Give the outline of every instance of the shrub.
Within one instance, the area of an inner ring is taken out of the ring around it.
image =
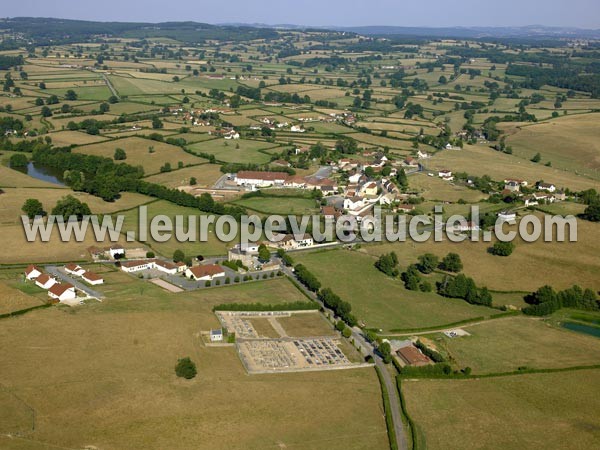
[[[507,256],[511,255],[514,249],[514,244],[511,242],[504,242],[498,241],[489,249],[490,253],[497,256]]]
[[[205,283],[205,287],[211,287],[212,284],[211,281],[207,280]]]
[[[151,251],[148,251],[146,254],[146,258],[155,258],[155,253]]]
[[[195,377],[197,373],[196,366],[194,362],[188,357],[178,359],[177,365],[175,367],[175,372],[177,376],[183,378],[187,379],[191,379]]]
[[[456,273],[462,271],[463,265],[461,259],[459,255],[451,252],[445,256],[440,264],[440,269],[450,272],[454,272]]]

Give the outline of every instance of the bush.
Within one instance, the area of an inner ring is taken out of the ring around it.
[[[451,252],[445,256],[440,264],[440,269],[445,271],[458,273],[463,269],[463,265],[461,259],[459,255]]]
[[[342,332],[343,337],[348,338],[350,337],[352,333],[351,334],[351,329],[347,327],[346,326]]]
[[[151,251],[148,251],[146,254],[146,258],[155,258],[155,253]]]
[[[419,256],[418,261],[417,267],[419,271],[425,274],[428,274],[432,272],[436,269],[439,263],[438,257],[430,253],[426,253],[426,254]]]
[[[195,377],[197,373],[196,366],[194,362],[188,357],[184,357],[186,358],[179,359],[175,368],[175,372],[177,376],[183,378],[187,379],[191,379]]]
[[[514,244],[511,242],[504,242],[498,241],[489,249],[490,253],[497,256],[507,256],[511,255],[514,249]]]

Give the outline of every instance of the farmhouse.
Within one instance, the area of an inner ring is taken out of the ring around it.
[[[528,196],[524,197],[524,203],[526,207],[539,205],[538,201],[537,200],[534,196]]]
[[[408,345],[397,350],[397,354],[405,364],[415,366],[422,366],[427,365],[431,362],[428,357],[423,354],[420,350],[413,345]]]
[[[68,273],[72,275],[78,276],[82,276],[85,272],[85,269],[84,269],[78,265],[73,263],[70,263],[64,266],[64,270]]]
[[[506,181],[504,188],[506,191],[513,192],[519,192],[520,190],[520,186],[521,186],[518,182],[511,180],[507,182]]]
[[[191,278],[197,281],[209,281],[213,280],[213,278],[225,276],[225,272],[223,268],[218,265],[212,264],[210,265],[205,265],[195,266],[187,269],[185,273],[187,277]]]
[[[334,206],[322,206],[321,209],[321,213],[324,217],[326,219],[334,219],[337,214],[337,212]]]
[[[251,171],[241,171],[236,174],[235,179],[238,186],[267,187],[275,185],[283,186],[289,175],[284,172],[273,172]]]
[[[47,290],[49,289],[57,283],[56,279],[46,274],[40,274],[35,281],[36,285],[41,288]]]
[[[249,243],[247,244],[236,244],[233,248],[228,250],[228,261],[240,261],[245,266],[249,267],[254,266],[255,258],[257,257],[259,245],[254,243]]]
[[[185,271],[187,267],[184,263],[178,262],[180,263],[172,263],[168,261],[158,260],[158,259],[153,261],[154,263],[154,268],[163,272],[170,274],[174,274]]]
[[[372,196],[377,195],[378,188],[377,187],[377,183],[373,182],[368,183],[363,186],[363,191],[364,195],[368,196]]]
[[[70,300],[76,298],[76,294],[74,286],[68,283],[62,284],[56,284],[51,287],[48,291],[48,295],[52,298],[57,300],[61,302],[66,300]]]
[[[95,273],[90,271],[86,271],[82,276],[82,279],[91,285],[97,285],[102,284],[104,283],[104,279],[102,277]]]
[[[438,171],[438,176],[445,179],[453,177],[452,176],[452,171],[445,169],[441,169],[443,170]]]
[[[26,268],[25,273],[25,277],[29,280],[33,280],[39,277],[42,273],[40,269],[39,269],[34,265],[30,265]]]

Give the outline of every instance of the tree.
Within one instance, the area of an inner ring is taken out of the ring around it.
[[[383,359],[384,363],[389,364],[392,360],[391,349],[391,345],[387,342],[382,342],[378,347],[378,351]]]
[[[511,242],[505,242],[497,241],[490,249],[490,253],[497,256],[507,256],[511,255],[514,249],[514,244]]]
[[[537,163],[541,161],[541,155],[539,152],[535,154],[531,159],[532,162]]]
[[[346,326],[342,332],[342,336],[345,338],[349,338],[352,334],[352,332],[350,328]]]
[[[173,257],[173,261],[177,263],[177,262],[181,262],[184,261],[185,257],[185,255],[183,251],[179,249],[178,249],[174,251]]]
[[[439,261],[437,256],[430,253],[425,254],[418,257],[419,262],[417,266],[420,272],[425,273],[423,274],[428,274],[432,272],[438,267]]]
[[[155,258],[155,253],[152,251],[148,251],[146,254],[146,258]]]
[[[264,263],[269,261],[271,257],[270,251],[268,249],[264,244],[259,245],[258,254],[258,258],[260,262]]]
[[[163,128],[163,122],[156,116],[155,115],[152,119],[152,128],[155,129],[159,129]]]
[[[125,160],[127,157],[125,150],[124,150],[121,148],[116,148],[114,154],[114,160]]]
[[[589,205],[585,210],[583,214],[583,218],[590,221],[595,222],[600,222],[600,202],[596,200],[596,202]]]
[[[111,104],[115,104],[119,102],[119,99],[115,96],[113,95],[108,98],[108,102]]]
[[[401,188],[406,188],[408,185],[408,179],[405,171],[402,167],[397,173],[396,179],[398,184]]]
[[[346,327],[346,325],[343,320],[339,320],[336,324],[335,326],[336,330],[340,331],[341,333]]]
[[[22,153],[16,153],[10,156],[9,163],[11,168],[23,168],[27,167],[28,163],[28,160],[26,155]]]
[[[45,117],[50,117],[52,116],[52,112],[48,106],[43,106],[41,109],[41,113],[42,117],[47,118]]]
[[[421,277],[420,276],[419,271],[416,265],[413,264],[408,267],[406,271],[401,274],[401,278],[404,283],[406,289],[415,291],[419,289],[419,285],[421,281]]]
[[[102,103],[101,103],[99,107],[99,111],[102,113],[105,113],[109,111],[110,110],[110,106],[108,103],[104,102]]]
[[[51,214],[56,216],[63,217],[65,220],[73,216],[77,217],[77,220],[81,220],[84,215],[92,215],[89,207],[86,202],[85,204],[71,195],[68,195],[58,200],[55,206],[52,210]]]
[[[42,203],[36,199],[30,198],[25,201],[22,210],[31,220],[36,216],[43,216],[47,213],[43,209]]]
[[[192,186],[197,184],[197,181],[195,177],[191,177],[189,182],[190,186],[191,184]]]
[[[178,360],[177,364],[175,367],[175,372],[178,377],[187,379],[191,379],[195,377],[197,373],[196,365],[189,357],[185,357]]]
[[[443,259],[440,265],[440,268],[445,271],[458,273],[462,270],[463,266],[461,259],[459,255],[451,252],[446,255]]]
[[[374,264],[377,269],[389,276],[394,277],[398,276],[399,272],[397,268],[398,260],[397,255],[393,252],[381,255],[378,260]]]
[[[65,99],[70,101],[74,101],[78,99],[77,93],[73,90],[70,89],[66,91],[65,95]]]

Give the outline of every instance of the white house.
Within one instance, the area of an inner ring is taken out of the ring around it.
[[[498,214],[498,218],[503,221],[515,221],[516,219],[516,213],[514,212],[507,211],[503,211],[499,213]]]
[[[275,185],[282,186],[288,178],[289,174],[285,172],[248,171],[239,171],[236,175],[235,180],[238,186],[267,187]]]
[[[52,298],[60,301],[61,302],[66,300],[70,300],[76,298],[76,294],[75,289],[72,285],[68,283],[62,284],[56,284],[48,290],[48,295]]]
[[[122,270],[128,273],[134,272],[142,270],[152,269],[155,267],[154,260],[133,260],[131,261],[125,261],[121,263],[121,270]]]
[[[556,186],[552,184],[546,183],[539,183],[537,187],[539,191],[540,190],[546,191],[552,193],[556,191]]]
[[[363,198],[355,196],[355,197],[344,198],[343,208],[349,210],[354,210],[359,209],[365,206],[365,202]]]
[[[103,278],[94,272],[87,271],[82,275],[82,279],[91,285],[96,285],[103,284],[104,282]]]
[[[427,159],[429,158],[429,154],[426,152],[419,150],[417,153],[417,157],[420,159]]]
[[[187,269],[185,273],[187,277],[191,278],[197,281],[210,281],[217,277],[225,276],[225,271],[221,266],[213,264],[208,265],[201,265],[192,267]]]
[[[110,247],[109,250],[110,257],[114,259],[117,255],[124,256],[125,254],[125,250],[122,246],[117,244]]]
[[[56,279],[46,274],[40,274],[35,281],[36,285],[41,288],[47,290],[49,289],[57,283]]]
[[[73,263],[70,263],[64,266],[64,270],[68,273],[72,275],[79,276],[81,276],[87,271],[78,265]]]
[[[222,329],[216,329],[210,331],[210,338],[211,342],[222,342],[223,340],[223,333]]]
[[[304,133],[306,131],[302,126],[298,126],[294,125],[290,128],[291,133],[292,132]]]
[[[445,179],[448,178],[452,177],[452,171],[445,169],[438,171],[438,176]]]
[[[34,265],[30,265],[26,268],[25,273],[25,277],[29,280],[33,280],[39,277],[42,273],[40,269],[39,269]]]

